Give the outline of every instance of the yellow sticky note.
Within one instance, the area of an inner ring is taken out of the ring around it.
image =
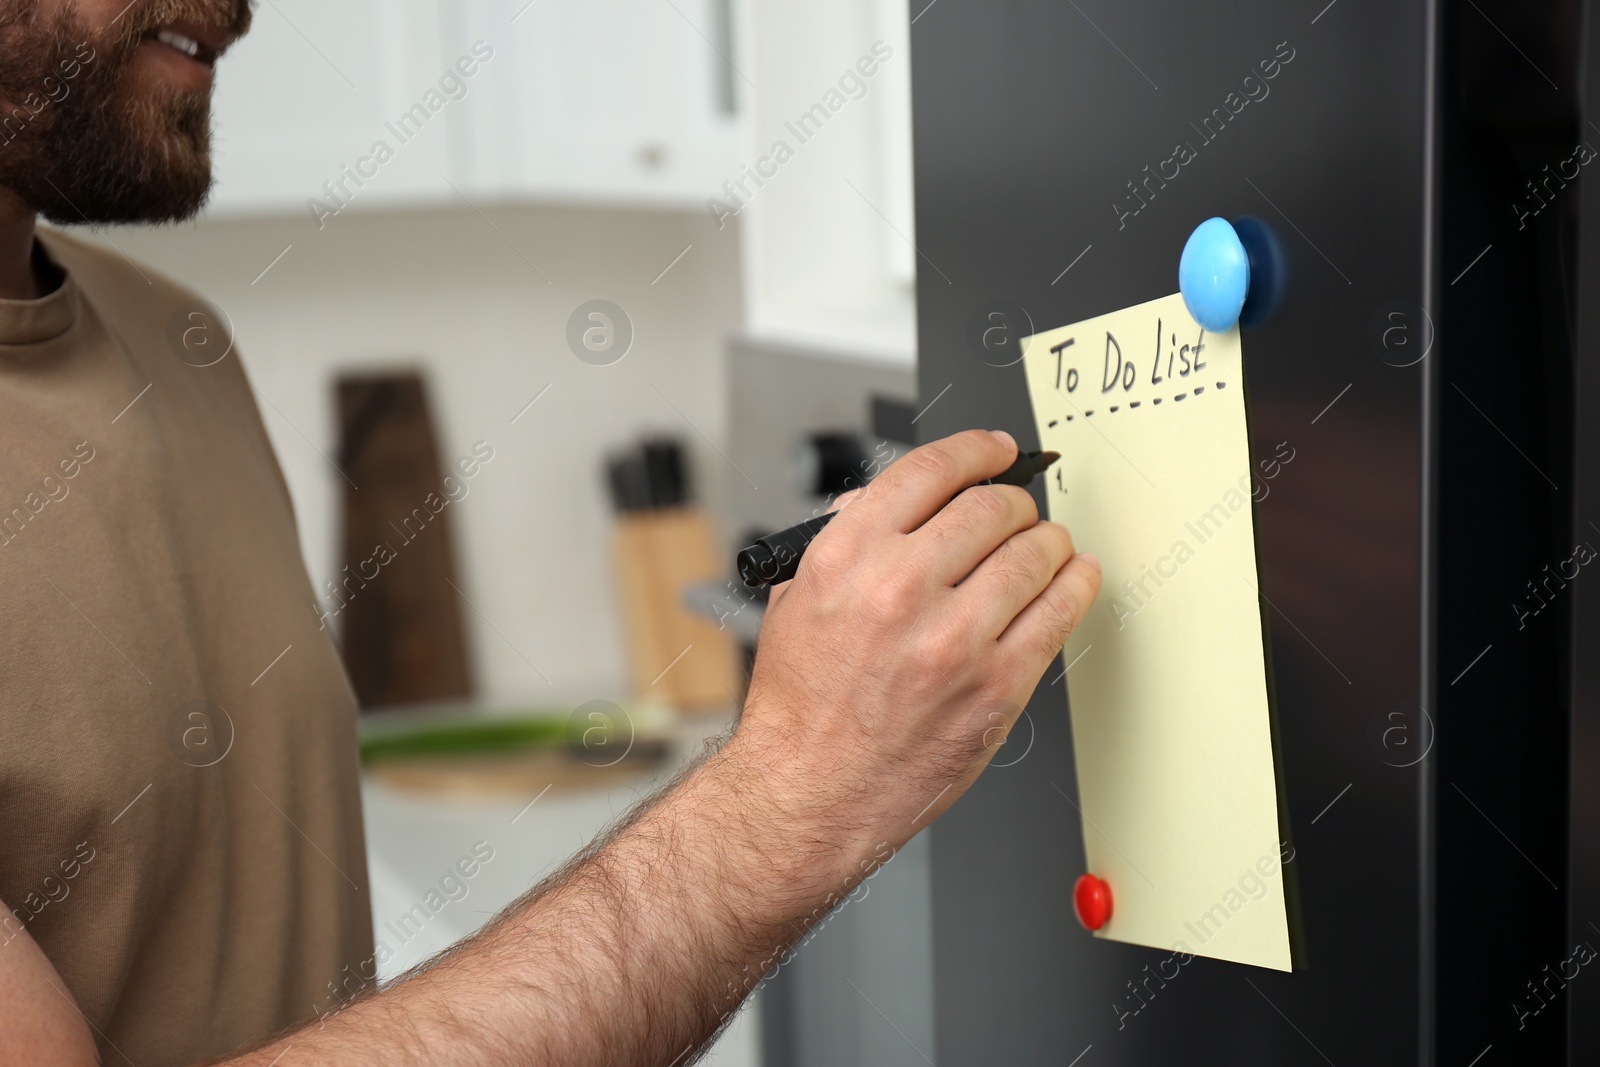
[[[1041,446],[1063,456],[1048,474],[1048,516],[1069,526],[1077,546],[1102,560],[1104,589],[1064,650],[1085,847],[1090,870],[1112,887],[1113,912],[1098,937],[1283,970],[1291,968],[1269,707],[1252,512],[1252,474],[1247,439],[1239,332],[1208,334],[1193,320],[1176,294],[1023,339],[1024,363]]]

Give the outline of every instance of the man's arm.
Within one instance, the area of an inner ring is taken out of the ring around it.
[[[595,844],[481,931],[390,987],[243,1057],[224,1061],[230,1067],[301,1064],[486,1065],[517,1064],[687,1064],[807,926],[831,889],[839,901],[868,871],[845,869],[841,854],[819,841],[804,842],[811,828],[776,813],[754,768],[773,758],[745,751],[736,738],[606,840]]]
[[[504,1064],[673,1065],[688,1063],[788,947],[912,836],[950,806],[983,768],[1099,587],[1098,563],[1075,553],[1064,527],[1040,522],[1030,494],[1012,486],[964,487],[1005,470],[1017,453],[1010,438],[974,430],[914,451],[853,498],[810,548],[794,581],[771,603],[741,724],[730,741],[474,936],[382,990],[226,1063],[232,1067],[377,1064],[494,1067]]]

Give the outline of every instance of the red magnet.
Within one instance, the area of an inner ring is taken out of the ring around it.
[[[1112,898],[1109,885],[1103,880],[1087,872],[1076,881],[1073,894],[1074,909],[1079,922],[1090,931],[1099,930],[1112,916]]]

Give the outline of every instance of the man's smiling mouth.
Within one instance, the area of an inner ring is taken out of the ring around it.
[[[165,27],[152,31],[145,39],[164,45],[197,62],[212,68],[219,54],[218,50],[192,37],[173,29]]]

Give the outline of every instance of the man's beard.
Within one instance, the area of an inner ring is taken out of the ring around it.
[[[243,34],[250,22],[249,0],[155,0],[132,4],[108,29],[94,33],[69,6],[50,19],[39,13],[40,0],[9,0],[0,14],[0,184],[45,218],[58,223],[170,222],[190,218],[203,206],[212,185],[210,93],[164,86],[142,92],[128,85],[129,66],[150,30],[179,21]]]

